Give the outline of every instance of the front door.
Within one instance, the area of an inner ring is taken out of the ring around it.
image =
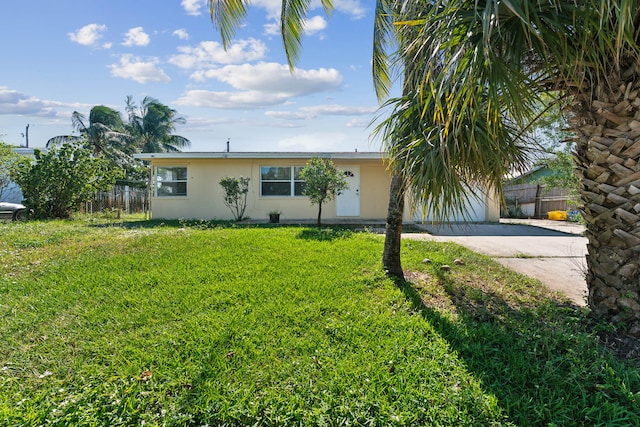
[[[348,184],[348,188],[342,191],[342,193],[336,197],[336,216],[355,217],[360,216],[360,204],[359,171],[359,166],[348,166],[340,168],[343,172]]]

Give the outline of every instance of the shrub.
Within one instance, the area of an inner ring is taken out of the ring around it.
[[[113,168],[107,160],[92,157],[91,151],[85,148],[70,144],[64,144],[58,148],[54,148],[45,153],[39,150],[34,150],[35,162],[23,162],[14,171],[12,177],[22,190],[25,199],[24,203],[33,213],[36,218],[68,218],[72,212],[77,211],[81,203],[89,201],[96,191],[106,190],[113,186],[116,179],[123,176],[123,170]]]
[[[225,177],[220,180],[219,183],[223,188],[224,194],[224,203],[231,211],[236,221],[239,221],[243,219],[247,203],[247,197],[249,186],[250,178],[241,176],[240,178],[230,177]]]

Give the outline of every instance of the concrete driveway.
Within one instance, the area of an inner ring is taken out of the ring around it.
[[[420,226],[428,233],[422,234],[404,234],[404,238],[427,239],[439,241],[453,241],[475,251],[489,256],[513,270],[538,279],[551,289],[561,291],[575,303],[582,306],[586,304],[587,287],[585,279],[586,263],[585,259],[587,240],[583,235],[584,227],[577,224],[544,220],[504,220],[499,223],[467,224],[456,224],[450,227],[446,226],[435,227],[427,225]]]

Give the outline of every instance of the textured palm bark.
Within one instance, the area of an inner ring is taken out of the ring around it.
[[[386,274],[396,279],[404,280],[404,276],[401,263],[401,239],[404,205],[405,185],[401,173],[393,171],[391,178],[390,191],[384,243],[383,264]]]
[[[626,325],[629,333],[640,337],[640,98],[640,82],[635,78],[637,71],[623,74],[632,76],[627,80],[622,81],[610,91],[600,87],[593,90],[592,96],[578,99],[573,108],[574,116],[569,122],[576,133],[576,161],[578,172],[582,178],[581,194],[588,246],[586,279],[589,291],[588,302],[594,316],[614,323]]]

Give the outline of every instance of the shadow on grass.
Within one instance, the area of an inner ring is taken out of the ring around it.
[[[586,314],[576,307],[547,298],[541,301],[522,298],[517,302],[507,301],[486,284],[479,286],[472,280],[461,280],[435,272],[436,277],[432,277],[433,287],[407,281],[395,281],[408,300],[449,344],[457,352],[468,368],[482,383],[485,390],[495,395],[511,421],[517,425],[640,425],[640,378],[637,363],[618,359],[605,349],[593,334],[588,333]]]

